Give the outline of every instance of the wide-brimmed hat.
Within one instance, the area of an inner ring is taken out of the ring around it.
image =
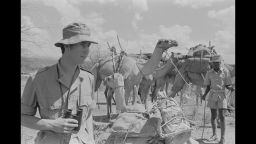
[[[72,23],[63,28],[63,39],[56,43],[55,44],[56,47],[60,47],[64,45],[65,44],[73,44],[85,41],[89,41],[89,42],[97,44],[97,42],[93,39],[91,38],[90,34],[90,30],[86,24],[80,23]]]
[[[219,55],[215,55],[211,57],[211,62],[221,62],[222,61],[222,57]]]

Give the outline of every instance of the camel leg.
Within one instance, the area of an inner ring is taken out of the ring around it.
[[[106,99],[107,109],[107,117],[110,118],[110,113],[109,108],[110,104],[108,98],[108,94],[109,88],[106,86],[104,93]]]
[[[133,90],[133,102],[132,103],[134,106],[135,102],[143,103],[142,102],[138,94],[138,86],[136,85],[134,85]]]
[[[145,106],[145,109],[148,110],[149,106],[150,90],[151,88],[150,84],[146,90],[145,95],[144,102],[143,102]]]
[[[168,79],[165,84],[165,87],[166,95],[168,95],[169,82]]]
[[[109,106],[110,112],[110,117],[112,113],[112,101],[111,100],[113,99],[114,91],[111,87],[110,90],[110,91],[108,95],[108,99],[110,107]]]
[[[142,103],[145,104],[147,99],[148,99],[148,95],[150,91],[151,81],[147,80],[142,80],[142,81],[139,86],[140,94],[141,97],[140,98]]]
[[[104,92],[106,100],[107,106],[107,117],[110,118],[112,111],[112,104],[111,100],[113,96],[114,92],[110,87],[106,87],[105,91]]]
[[[124,83],[125,85],[125,103],[127,107],[128,105],[131,92],[132,89],[130,85],[132,84],[130,83],[129,83],[126,79]]]
[[[136,99],[138,92],[136,85],[134,85],[133,88],[132,93],[133,91],[132,96],[132,105],[134,105],[136,101],[137,97]],[[137,91],[137,95],[136,93]]]
[[[177,92],[179,92],[183,87],[185,83],[181,77],[179,75],[178,78],[175,78],[175,81],[171,90],[169,97],[175,98],[174,97],[176,96]]]
[[[151,102],[153,102],[156,98],[157,90],[158,92],[157,80],[155,80],[155,83],[153,87],[152,85],[151,89],[154,89],[152,91],[151,98]]]
[[[150,84],[151,85],[147,85],[146,89],[145,87],[144,100],[143,102],[145,105],[148,100],[149,100],[150,92],[152,85]]]

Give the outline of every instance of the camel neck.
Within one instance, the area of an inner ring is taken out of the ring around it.
[[[141,70],[144,75],[148,75],[153,73],[157,67],[159,62],[160,62],[160,61],[162,57],[163,50],[161,48],[157,48],[157,46],[154,50],[154,51],[151,58],[149,59],[142,69],[143,70]]]

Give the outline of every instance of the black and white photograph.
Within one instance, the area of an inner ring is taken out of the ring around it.
[[[236,144],[235,107],[235,49],[235,0],[21,0],[20,10],[21,34],[21,54],[21,97],[20,101],[21,135],[21,144],[232,144]]]

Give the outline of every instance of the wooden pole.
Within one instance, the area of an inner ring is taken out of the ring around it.
[[[117,34],[117,38],[121,51],[125,51],[122,49],[121,43],[120,43],[118,35]]]
[[[112,53],[112,57],[113,69],[114,74],[116,71],[115,64],[115,62],[114,57],[115,59],[114,55],[114,51],[112,50],[111,49],[111,48],[108,42],[107,41],[108,46]]]

